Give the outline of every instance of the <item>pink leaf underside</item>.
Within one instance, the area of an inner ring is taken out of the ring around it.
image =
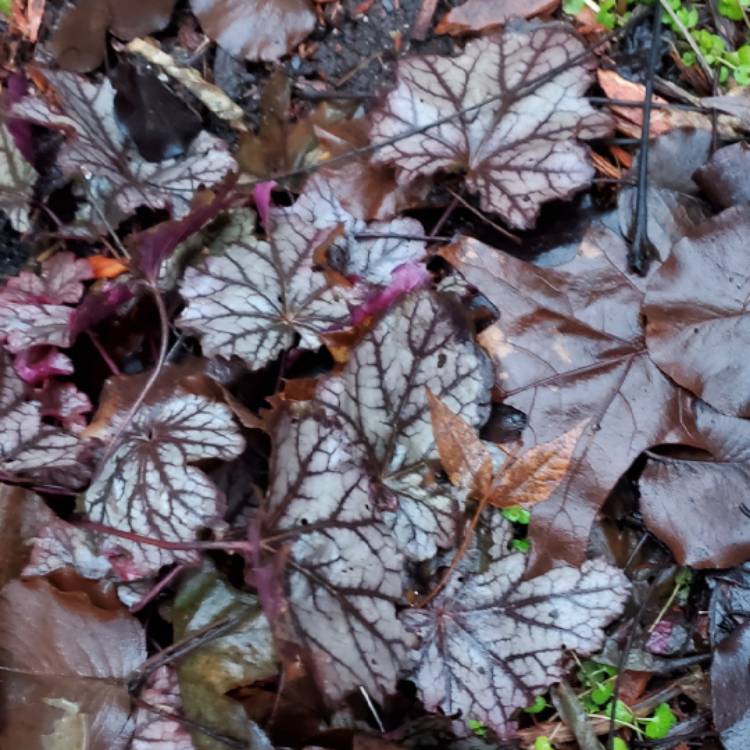
[[[397,84],[373,118],[371,141],[384,141],[413,130],[427,128],[378,149],[373,157],[376,162],[396,165],[402,184],[439,171],[465,170],[467,188],[479,196],[482,210],[501,215],[512,227],[531,228],[543,202],[563,198],[588,185],[594,173],[585,147],[578,141],[607,135],[611,127],[608,117],[593,110],[583,95],[592,81],[593,60],[586,58],[571,66],[567,63],[584,51],[583,43],[566,24],[509,24],[502,33],[468,42],[462,53],[452,58],[441,56],[411,56],[399,61]],[[454,112],[474,108],[461,117],[450,117]],[[538,80],[554,70],[560,70],[547,81]],[[440,121],[437,127],[426,127]]]
[[[256,238],[249,220],[241,213],[211,245],[214,254],[186,272],[180,291],[187,304],[178,322],[182,328],[200,335],[204,352],[211,355],[239,356],[255,368],[262,367],[296,342],[302,349],[315,349],[322,344],[321,333],[344,327],[350,323],[350,307],[363,301],[360,287],[332,286],[315,253],[333,241],[327,252],[329,264],[343,275],[360,280],[365,288],[389,284],[394,270],[403,263],[417,261],[424,256],[424,242],[408,239],[411,234],[422,235],[423,229],[415,219],[400,219],[368,227],[345,212],[332,194],[317,188],[303,194],[291,208],[270,210],[270,231],[266,240]],[[358,239],[356,235],[364,231],[379,234],[393,232],[407,237]]]

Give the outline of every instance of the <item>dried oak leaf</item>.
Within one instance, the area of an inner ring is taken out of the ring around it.
[[[42,406],[38,401],[27,398],[24,384],[14,371],[8,355],[0,351],[0,471],[6,477],[16,477],[33,476],[35,481],[43,483],[47,481],[67,487],[79,487],[85,483],[91,469],[83,459],[84,445],[77,436],[42,422]]]
[[[29,271],[22,271],[18,276],[10,278],[0,293],[0,326],[7,350],[16,353],[35,345],[70,346],[74,337],[71,324],[75,310],[72,306],[80,301],[84,291],[83,281],[91,279],[93,275],[89,263],[84,259],[76,259],[71,252],[62,252],[53,256],[42,264],[40,277]]]
[[[11,133],[4,123],[0,123],[0,207],[8,216],[13,227],[20,232],[25,232],[30,228],[29,205],[33,195],[33,189],[38,175],[32,165],[28,163],[17,146]]]
[[[455,541],[456,523],[466,492],[435,481],[440,465],[427,396],[428,389],[455,414],[475,429],[482,425],[489,414],[490,368],[488,359],[476,345],[467,321],[451,298],[425,291],[411,294],[378,322],[356,347],[340,375],[325,380],[318,392],[318,398],[351,440],[353,457],[359,461],[372,483],[373,498],[393,532],[398,548],[409,558],[422,561],[433,557],[438,547],[450,547]]]
[[[284,615],[269,611],[269,594],[259,586],[260,597],[279,641],[298,646],[323,696],[334,705],[348,693],[361,686],[377,700],[392,691],[411,640],[397,619],[395,604],[401,597],[403,560],[370,495],[368,480],[351,456],[339,430],[321,415],[315,414],[308,403],[289,403],[279,415],[271,436],[274,450],[270,471],[271,483],[262,509],[264,546],[273,545],[286,563],[284,577]]]
[[[460,35],[470,33],[486,32],[497,29],[514,18],[528,18],[547,13],[557,8],[559,4],[558,0],[534,0],[528,3],[521,0],[495,0],[494,2],[485,0],[467,0],[462,5],[452,8],[441,20],[435,28],[435,33],[440,34]]]
[[[308,0],[190,0],[191,7],[206,34],[231,55],[249,60],[275,61],[290,52],[315,28],[316,17],[311,4]]]
[[[42,578],[29,581],[13,581],[0,591],[0,683],[4,696],[4,720],[0,733],[3,746],[39,750],[55,747],[85,747],[89,750],[125,750],[133,730],[130,701],[126,686],[127,677],[146,659],[145,637],[140,623],[125,611],[98,608],[84,593],[61,593]],[[55,738],[81,736],[88,741],[84,744],[53,744]]]
[[[55,94],[54,105],[39,96],[27,96],[13,107],[14,116],[50,128],[62,130],[66,135],[66,141],[60,152],[58,163],[65,176],[83,178],[87,184],[87,199],[95,202],[112,223],[116,224],[143,205],[154,209],[169,208],[175,218],[188,214],[193,195],[200,186],[213,186],[236,166],[224,142],[204,131],[193,141],[183,158],[151,163],[140,157],[129,143],[114,114],[114,90],[108,79],[97,85],[76,74],[45,69],[41,73]],[[92,208],[91,221],[100,223],[97,212]]]
[[[680,564],[698,568],[726,568],[741,564],[750,557],[750,539],[747,532],[747,521],[741,510],[750,490],[750,424],[746,420],[722,415],[701,401],[696,403],[696,435],[694,442],[710,453],[689,458],[651,453],[640,479],[641,509],[648,528],[668,546]]]
[[[195,539],[196,532],[210,520],[221,516],[223,501],[221,494],[205,473],[191,464],[208,459],[231,460],[243,451],[244,441],[228,407],[211,399],[177,389],[173,394],[149,397],[117,440],[116,446],[85,494],[84,506],[90,520],[121,531],[164,542],[189,542]],[[193,552],[175,551],[125,538],[106,536],[101,540],[100,551],[113,557],[123,556],[129,561],[121,563],[124,578],[140,578],[177,559],[195,559]],[[109,439],[116,436],[125,416],[122,411],[116,411],[108,426]]]
[[[750,417],[750,392],[746,386],[750,377],[750,363],[744,354],[750,341],[750,274],[746,262],[746,240],[750,225],[750,208],[737,207],[728,210],[701,225],[695,232],[675,245],[669,258],[651,278],[645,300],[646,338],[651,359],[671,378],[722,412],[744,417]]]
[[[240,357],[256,368],[261,367],[295,342],[297,334],[301,348],[314,349],[322,344],[321,333],[349,324],[350,309],[342,287],[333,287],[321,265],[321,253],[330,256],[329,264],[341,273],[375,285],[387,283],[398,266],[408,261],[422,258],[425,243],[399,238],[356,239],[365,225],[347,214],[329,192],[316,189],[304,193],[291,208],[270,211],[271,228],[267,240],[257,239],[249,223],[231,225],[211,243],[221,255],[206,258],[197,268],[188,268],[180,291],[188,303],[177,323],[180,327],[201,334],[205,354]],[[373,232],[399,232],[422,231],[421,225],[413,219],[398,219],[385,225],[374,224]],[[358,302],[361,295],[351,291],[349,301]]]
[[[438,56],[411,57],[399,62],[397,87],[390,93],[383,108],[373,115],[371,135],[373,142],[385,141],[416,130],[420,130],[377,149],[373,161],[397,166],[399,183],[409,183],[420,175],[432,175],[439,171],[464,171],[468,190],[479,194],[482,210],[500,214],[512,227],[531,228],[544,201],[566,198],[587,185],[594,174],[586,149],[578,140],[599,137],[609,132],[609,117],[593,110],[583,96],[592,80],[593,61],[570,62],[585,50],[582,43],[567,26],[555,23],[509,25],[502,34],[469,42],[461,55],[453,58]]]
[[[531,520],[533,570],[540,573],[558,559],[577,564],[582,561],[594,516],[622,474],[645,448],[664,442],[690,442],[683,426],[684,395],[649,359],[640,314],[647,280],[626,274],[627,247],[621,238],[602,226],[592,227],[572,261],[552,268],[539,268],[471,239],[463,239],[442,253],[500,312],[500,320],[480,333],[480,341],[497,364],[497,382],[504,404],[526,413],[529,422],[522,436],[524,449],[551,442],[588,419],[573,453],[569,472],[550,499],[536,506]]]
[[[82,73],[94,70],[103,62],[106,52],[106,35],[108,30],[115,36],[126,41],[164,29],[169,24],[175,0],[130,0],[126,3],[119,0],[80,0],[74,5],[66,8],[49,43],[50,50],[59,66],[63,69]]]
[[[629,584],[622,572],[600,560],[586,561],[581,568],[562,566],[529,580],[523,580],[527,558],[523,553],[505,553],[507,530],[501,530],[490,553],[493,558],[485,572],[465,577],[453,577],[444,591],[425,609],[409,609],[401,615],[402,623],[420,638],[421,644],[415,655],[416,663],[413,677],[427,710],[441,710],[448,715],[460,712],[464,720],[472,719],[482,721],[503,737],[511,735],[515,728],[511,717],[516,710],[530,704],[564,673],[561,663],[566,649],[586,655],[599,650],[604,642],[603,628],[621,614],[629,592]]]

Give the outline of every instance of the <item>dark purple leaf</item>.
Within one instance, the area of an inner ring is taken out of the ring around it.
[[[145,637],[140,623],[125,611],[98,608],[84,593],[61,593],[42,578],[27,582],[13,581],[0,591],[0,684],[4,698],[4,719],[0,734],[2,746],[38,750],[54,747],[85,748],[89,750],[126,750],[133,730],[130,700],[125,682],[146,658]]]
[[[123,127],[143,158],[150,162],[157,162],[182,156],[201,129],[202,123],[200,115],[162,83],[152,70],[143,70],[127,60],[121,60],[113,74],[112,80],[116,91],[114,109],[118,123]]]
[[[488,417],[491,374],[488,360],[475,344],[470,330],[459,309],[450,298],[424,291],[411,294],[380,321],[355,349],[340,375],[324,381],[317,396],[351,441],[353,458],[359,461],[372,482],[371,494],[393,532],[398,547],[409,558],[419,560],[431,559],[438,547],[450,547],[455,541],[457,519],[467,491],[436,483],[435,475],[440,469],[439,454],[435,443],[427,395],[427,390],[470,425],[478,428]]]
[[[594,111],[582,95],[591,84],[593,61],[589,58],[568,67],[569,61],[583,52],[584,46],[566,24],[508,24],[502,35],[470,41],[461,55],[452,58],[439,56],[409,57],[399,61],[397,86],[388,97],[384,107],[373,115],[372,142],[384,141],[416,128],[423,130],[376,150],[373,158],[378,164],[388,163],[397,166],[399,183],[410,183],[419,175],[433,175],[440,171],[465,171],[468,190],[479,194],[482,210],[500,214],[512,227],[531,228],[543,202],[568,197],[589,183],[594,173],[585,147],[577,140],[603,136],[610,131],[609,117]],[[464,116],[450,118],[436,127],[425,127],[469,107],[478,107]],[[556,68],[562,71],[541,85],[533,82]],[[482,107],[477,106],[493,94],[497,98]]]
[[[371,498],[367,479],[353,461],[338,431],[301,402],[281,412],[272,433],[274,455],[270,471],[271,483],[263,510],[265,546],[284,547],[287,558],[285,583],[286,615],[271,621],[278,639],[298,647],[323,695],[333,705],[361,685],[376,701],[393,690],[410,641],[396,617],[395,604],[402,595],[402,559]]]
[[[746,750],[750,742],[750,622],[746,622],[735,630],[732,635],[721,642],[715,650],[711,670],[711,691],[715,725],[720,734],[722,744],[725,750]]]
[[[410,609],[401,614],[404,625],[421,638],[413,678],[429,711],[441,710],[449,715],[459,712],[464,720],[479,720],[504,737],[512,736],[515,726],[511,717],[516,710],[528,705],[564,674],[562,660],[566,649],[585,655],[598,651],[604,642],[603,628],[621,613],[629,594],[629,583],[620,571],[599,560],[586,562],[580,569],[561,566],[539,577],[523,580],[527,558],[523,553],[506,554],[506,531],[498,535],[492,550],[493,560],[485,572],[471,576],[454,576],[446,588],[427,609]]]
[[[710,200],[718,207],[723,208],[750,202],[750,176],[747,172],[750,168],[750,149],[746,143],[739,142],[720,149],[715,152],[708,163],[696,173],[696,180]]]
[[[71,337],[75,338],[81,333],[92,328],[115,313],[118,308],[134,296],[127,282],[106,282],[101,287],[92,289],[74,310],[70,320]]]
[[[62,353],[57,348],[45,345],[33,346],[18,353],[14,362],[14,368],[16,372],[23,381],[31,385],[38,385],[52,377],[60,375],[72,375],[75,367],[69,357]]]
[[[674,247],[671,255],[650,280],[643,308],[647,321],[646,338],[650,357],[669,377],[724,413],[750,417],[750,394],[746,386],[750,378],[750,359],[745,354],[750,342],[750,270],[747,263],[747,237],[750,230],[750,208],[735,207],[706,222],[691,235],[683,239]]]
[[[689,441],[684,422],[687,398],[649,359],[640,311],[647,280],[627,274],[627,247],[620,237],[598,225],[590,230],[572,261],[552,268],[539,268],[471,239],[463,239],[443,254],[499,311],[499,321],[483,331],[479,339],[498,366],[496,383],[505,405],[526,413],[529,422],[523,433],[523,450],[554,441],[586,420],[571,461],[571,471],[550,499],[534,507],[531,523],[533,570],[540,573],[561,560],[577,564],[584,559],[587,540],[596,514],[622,474],[645,448],[661,443]]]
[[[646,524],[651,532],[668,545],[678,562],[696,568],[725,568],[740,564],[750,557],[750,538],[747,527],[749,521],[741,510],[750,489],[750,422],[720,414],[700,401],[696,405],[696,436],[692,442],[703,446],[710,454],[689,459],[651,454],[640,479],[641,507]]]

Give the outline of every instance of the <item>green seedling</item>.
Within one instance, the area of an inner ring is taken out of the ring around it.
[[[531,515],[529,511],[519,506],[514,506],[502,509],[501,512],[502,516],[507,520],[511,522],[523,525],[528,525],[530,520]]]
[[[526,713],[531,714],[537,714],[541,712],[548,707],[548,703],[543,696],[537,696],[532,704],[524,709],[522,710]]]
[[[550,740],[547,736],[540,736],[536,738],[534,746],[534,750],[554,750],[554,746],[552,744]]]
[[[488,730],[486,726],[479,720],[469,719],[467,722],[467,726],[472,733],[476,736],[482,738],[487,736]]]

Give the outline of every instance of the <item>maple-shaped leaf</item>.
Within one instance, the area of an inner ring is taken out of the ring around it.
[[[93,278],[90,264],[84,259],[77,259],[70,251],[56,254],[42,264],[40,276],[28,271],[22,271],[18,276],[10,278],[0,293],[0,329],[4,334],[6,348],[15,353],[32,346],[47,345],[66,347],[71,345],[73,339],[72,322],[74,311],[72,305],[80,301],[84,291],[83,281]]]
[[[750,277],[746,267],[746,236],[750,228],[750,210],[746,207],[735,207],[708,221],[675,245],[670,256],[650,281],[644,305],[648,349],[652,358],[665,373],[722,412],[744,417],[750,416],[750,396],[747,385],[750,374],[750,363],[744,353],[750,341]]]
[[[49,481],[72,487],[80,487],[88,478],[89,468],[82,458],[83,445],[77,436],[44,423],[42,417],[42,405],[37,401],[26,397],[25,386],[14,371],[8,355],[0,351],[0,471],[7,476],[22,478],[28,475],[41,482]]]
[[[8,216],[14,228],[20,232],[25,232],[30,228],[29,205],[33,195],[33,189],[37,178],[37,174],[32,165],[28,163],[17,146],[11,133],[4,123],[0,123],[0,207]]]
[[[384,141],[414,130],[420,130],[375,151],[374,162],[396,164],[400,183],[408,183],[420,175],[432,175],[439,171],[463,171],[468,189],[479,194],[482,210],[500,214],[512,227],[531,228],[543,202],[567,197],[588,184],[594,173],[585,148],[578,140],[603,136],[610,130],[608,117],[594,111],[583,96],[592,81],[593,60],[569,64],[585,50],[583,44],[566,24],[509,24],[501,35],[470,41],[458,57],[433,56],[411,57],[399,61],[397,86],[389,95],[383,108],[374,114],[371,135],[373,142]]]
[[[379,321],[357,346],[340,375],[325,380],[317,396],[350,437],[356,457],[372,480],[374,497],[394,531],[399,548],[412,559],[424,560],[434,556],[437,546],[448,547],[454,542],[459,501],[466,495],[448,485],[439,485],[434,476],[440,466],[427,396],[428,390],[448,408],[474,428],[483,424],[488,415],[491,374],[488,360],[475,343],[467,321],[451,298],[426,291],[412,293]]]
[[[574,258],[561,266],[540,268],[467,238],[444,251],[444,255],[500,312],[499,321],[480,333],[480,341],[497,364],[497,385],[505,404],[526,413],[529,424],[522,434],[524,451],[556,440],[587,420],[573,451],[569,471],[550,499],[536,506],[531,521],[533,568],[538,572],[559,560],[581,563],[594,516],[620,477],[642,450],[659,443],[691,441],[683,426],[684,395],[652,362],[647,352],[640,311],[647,279],[627,274],[627,248],[621,237],[598,225],[589,230]]]
[[[285,559],[284,595],[286,603],[284,616],[267,612],[279,640],[297,645],[323,695],[334,704],[350,692],[362,686],[377,700],[392,691],[410,640],[397,619],[395,605],[402,593],[401,577],[403,561],[370,496],[368,480],[353,460],[339,431],[321,415],[314,415],[308,403],[291,404],[279,415],[272,433],[274,452],[270,472],[271,482],[262,511],[264,546],[274,546]],[[259,589],[263,605],[268,612],[268,595]]]
[[[130,701],[126,686],[127,680],[146,658],[145,637],[140,623],[125,611],[99,608],[83,593],[58,591],[42,578],[24,582],[13,581],[0,591],[0,683],[4,698],[4,720],[0,729],[2,747],[15,747],[27,750],[46,750],[51,747],[84,747],[88,750],[125,750],[133,730]],[[84,737],[85,743],[53,742],[57,738]]]
[[[83,178],[87,183],[87,197],[98,204],[98,209],[115,223],[134,212],[140,205],[155,209],[170,208],[175,218],[188,214],[192,197],[199,187],[214,185],[236,167],[223,141],[202,130],[183,157],[152,163],[141,158],[129,144],[114,115],[114,90],[108,79],[97,85],[76,74],[43,69],[43,76],[55,92],[55,105],[51,105],[39,96],[28,96],[14,106],[13,115],[45,127],[60,129],[66,133],[66,142],[59,153],[58,164],[66,176]],[[96,209],[92,209],[91,220],[100,223]]]
[[[222,514],[222,498],[217,488],[201,470],[191,465],[197,461],[211,459],[229,460],[240,454],[245,446],[229,407],[202,396],[178,391],[172,395],[147,400],[119,438],[116,447],[85,494],[84,505],[90,520],[123,531],[165,542],[190,542],[205,522]],[[175,559],[195,558],[192,553],[176,552],[118,537],[108,537],[102,541],[101,550],[112,555],[122,553],[131,558],[134,577],[142,577]],[[110,423],[108,431],[115,436],[124,414],[118,411]]]
[[[584,655],[597,651],[604,642],[603,628],[621,614],[629,592],[629,584],[622,572],[600,560],[588,561],[580,568],[562,566],[530,580],[523,580],[527,556],[521,553],[502,554],[503,545],[497,544],[492,548],[496,556],[485,572],[471,576],[453,578],[428,609],[409,609],[400,616],[404,624],[421,638],[413,678],[428,710],[440,709],[449,715],[459,712],[464,720],[473,719],[483,722],[504,738],[514,731],[512,716],[516,710],[529,705],[564,673],[561,662],[565,650],[574,650]]]
[[[237,355],[258,369],[291,345],[299,335],[301,348],[313,349],[321,346],[321,333],[347,325],[350,315],[342,287],[332,287],[322,265],[327,251],[336,270],[374,284],[386,283],[399,265],[423,256],[424,243],[379,238],[359,242],[355,234],[363,225],[345,212],[330,193],[314,190],[303,194],[291,208],[271,210],[268,240],[257,239],[247,225],[242,234],[233,223],[211,245],[223,249],[223,254],[207,258],[196,268],[187,268],[180,292],[188,304],[177,323],[183,328],[201,334],[204,353],[229,357]],[[411,231],[418,222],[406,219],[375,227],[376,231],[398,229]]]
[[[642,513],[649,530],[669,546],[679,564],[699,568],[726,568],[741,564],[750,557],[750,539],[747,532],[746,509],[750,487],[750,422],[721,414],[702,402],[697,402],[695,408],[696,443],[711,455],[675,456],[650,453],[648,462],[639,480]]]

